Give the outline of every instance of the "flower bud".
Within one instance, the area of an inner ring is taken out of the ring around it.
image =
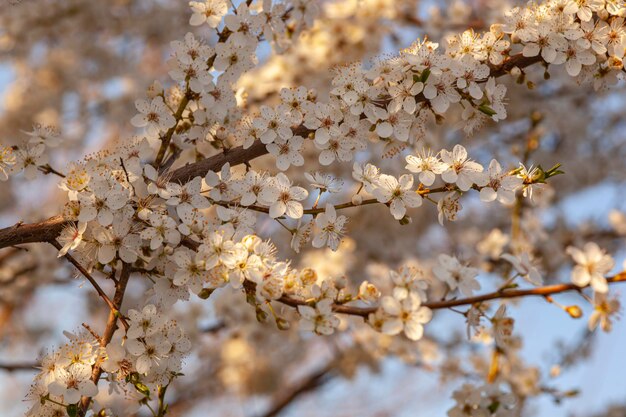
[[[163,94],[165,92],[164,91],[163,87],[159,81],[155,81],[148,87],[147,92],[147,96],[151,99]]]
[[[214,291],[214,289],[204,288],[198,293],[198,297],[202,299],[208,299]]]
[[[290,323],[285,319],[281,317],[276,317],[276,324],[279,330],[284,330],[282,331],[289,330],[290,328]]]
[[[144,384],[140,382],[135,382],[134,385],[137,391],[144,395],[147,398],[151,397],[150,396],[150,389]]]
[[[303,286],[308,286],[312,285],[317,282],[317,276],[316,271],[310,268],[305,268],[300,271],[300,276],[299,276],[301,283],[302,281]]]
[[[257,321],[263,323],[267,321],[268,315],[267,313],[260,308],[257,308],[256,311],[256,317]]]
[[[565,307],[565,310],[572,318],[577,319],[581,318],[583,314],[581,308],[576,305],[572,305],[570,306]]]
[[[74,417],[78,416],[78,408],[76,404],[71,404],[66,407],[66,410],[69,417]]]
[[[408,225],[408,224],[412,223],[412,221],[411,217],[405,215],[402,219],[399,220],[399,223],[402,225]]]
[[[359,292],[358,297],[362,300],[366,302],[375,302],[380,296],[380,292],[375,285],[372,284],[367,281],[363,281],[359,288]]]
[[[362,204],[362,196],[358,194],[354,194],[356,195],[353,195],[351,200],[353,205],[357,206]]]

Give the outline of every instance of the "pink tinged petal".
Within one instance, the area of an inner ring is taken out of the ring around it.
[[[316,130],[315,135],[315,142],[321,145],[325,144],[329,141],[330,137],[328,130],[324,128],[321,128]]]
[[[299,203],[294,201],[289,201],[286,205],[286,215],[294,219],[298,219],[302,217],[303,215],[303,208],[302,204]]]
[[[454,169],[448,169],[442,173],[442,178],[445,182],[453,184],[457,182],[458,176],[458,175]]]
[[[100,225],[105,226],[111,225],[113,221],[113,214],[110,210],[106,209],[101,209],[98,213],[97,218]]]
[[[607,293],[609,289],[608,284],[606,280],[606,278],[599,274],[593,274],[591,277],[591,281],[590,283],[592,287],[596,292],[601,293]]]
[[[295,186],[290,188],[290,193],[293,200],[301,201],[302,200],[306,199],[308,195],[308,191],[301,187]]]
[[[80,400],[81,396],[81,394],[78,390],[74,389],[67,389],[67,390],[64,394],[64,401],[68,403],[68,404],[72,404],[76,403]]]
[[[96,208],[92,206],[87,206],[89,207],[81,207],[80,212],[78,218],[79,222],[83,222],[85,223],[95,219],[98,213],[98,212]]]
[[[557,53],[555,49],[553,48],[548,47],[543,49],[541,54],[545,61],[549,63],[553,63],[556,59]]]
[[[381,301],[381,306],[384,312],[390,315],[395,316],[400,315],[402,311],[400,303],[392,297],[388,296],[384,296]]]
[[[426,307],[420,307],[413,315],[414,319],[421,323],[428,323],[432,318],[432,310]]]
[[[321,248],[325,246],[327,241],[328,234],[325,232],[321,232],[321,233],[315,236],[312,242],[312,246],[315,248]]]
[[[103,245],[98,251],[98,261],[103,264],[106,264],[110,262],[115,258],[116,250],[114,246],[112,245]]]
[[[414,192],[408,192],[403,196],[402,200],[406,206],[410,207],[411,208],[416,208],[421,206],[423,202],[423,201],[422,197],[418,194]]]
[[[317,313],[315,309],[309,306],[298,306],[298,311],[303,318],[310,319],[310,320],[315,318]]]
[[[432,106],[436,113],[441,114],[445,113],[449,107],[449,103],[447,99],[443,96],[439,95],[431,101]]]
[[[192,26],[198,26],[203,24],[206,20],[206,19],[203,15],[198,13],[193,13],[189,21],[189,24]]]
[[[589,284],[591,280],[591,277],[585,268],[580,266],[575,266],[572,272],[572,282],[579,287],[583,287]]]
[[[565,64],[566,70],[569,75],[573,77],[577,76],[580,72],[582,67],[581,63],[575,58],[571,59],[569,59]]]
[[[501,189],[497,192],[498,201],[503,204],[512,204],[515,200],[515,194],[513,191]]]
[[[491,202],[497,199],[497,195],[496,191],[491,188],[487,187],[486,187],[482,189],[481,189],[480,193],[479,193],[481,201],[486,202]]]
[[[393,199],[390,205],[390,211],[392,215],[396,220],[400,220],[405,216],[406,212],[406,208],[402,200],[395,198],[397,199]]]
[[[141,355],[137,360],[136,365],[136,369],[138,373],[143,374],[147,374],[150,370],[152,362],[151,362],[150,358],[146,355]]]
[[[528,57],[533,57],[538,55],[540,50],[540,48],[537,44],[533,43],[529,43],[524,46],[524,48],[522,52],[523,56]]]
[[[478,99],[482,98],[483,94],[482,90],[480,88],[477,83],[472,83],[470,86],[469,90],[470,94],[474,99]]]
[[[143,343],[138,340],[134,339],[129,339],[126,344],[126,348],[129,353],[134,356],[138,356],[142,355],[145,351],[145,347]],[[133,330],[132,326],[130,330]]]
[[[436,175],[431,171],[424,171],[419,174],[419,180],[426,186],[430,186],[434,183],[436,179]]]
[[[335,159],[335,153],[332,151],[328,150],[324,150],[320,153],[319,158],[319,163],[324,166],[327,166],[333,163]]]
[[[276,165],[279,170],[284,171],[288,169],[290,165],[290,161],[287,155],[281,155],[276,158]]]
[[[388,122],[383,122],[378,124],[376,128],[376,132],[380,137],[385,138],[389,138],[393,133],[393,126]]]
[[[125,262],[128,263],[134,263],[137,259],[137,254],[133,251],[125,247],[121,247],[119,250],[120,259]]]
[[[89,381],[84,381],[81,383],[80,390],[81,394],[85,396],[91,397],[96,396],[98,392],[98,388],[97,387],[93,382],[88,380]]]
[[[131,120],[131,124],[136,127],[144,127],[148,124],[147,120],[145,116],[141,114],[139,114],[134,116]]]
[[[244,206],[248,206],[254,204],[256,201],[256,195],[252,194],[254,193],[249,192],[249,193],[244,194],[241,199],[240,204]]]
[[[400,186],[403,190],[407,190],[411,188],[413,185],[414,180],[413,176],[408,174],[405,174],[400,177],[398,182]]]
[[[410,339],[414,341],[419,340],[423,335],[423,326],[415,321],[412,320],[405,323],[404,330],[404,334]]]
[[[543,284],[543,280],[541,274],[534,268],[532,268],[529,272],[528,277],[528,281],[533,284],[538,286]]]
[[[48,385],[48,392],[53,395],[56,396],[60,396],[64,394],[66,389],[66,387],[58,381],[53,381],[52,383]]]
[[[271,218],[277,218],[283,215],[287,209],[287,208],[286,204],[280,201],[275,201],[270,207],[269,214]]]
[[[423,91],[423,94],[425,98],[431,100],[437,96],[437,90],[434,85],[430,84],[426,85]]]
[[[570,255],[576,263],[581,264],[585,264],[587,261],[585,254],[579,249],[575,247],[571,246],[570,246],[566,248],[566,253]]]
[[[384,321],[384,322],[381,329],[382,333],[389,335],[396,335],[400,333],[403,329],[403,324],[401,320],[399,319],[388,319]]]

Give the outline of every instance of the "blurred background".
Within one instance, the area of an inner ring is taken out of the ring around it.
[[[468,139],[458,128],[460,115],[451,114],[443,125],[432,124],[416,146],[438,150],[462,142],[483,165],[493,157],[514,166],[532,143],[528,163],[548,167],[561,162],[566,175],[559,176],[517,215],[503,206],[486,206],[470,196],[458,221],[439,226],[435,208],[425,206],[407,227],[393,221],[384,207],[345,212],[350,218],[350,235],[337,253],[307,248],[298,255],[289,250],[289,234],[263,219],[258,220],[263,237],[271,237],[284,256],[298,265],[313,265],[323,276],[347,276],[355,288],[365,278],[384,288],[389,269],[412,263],[429,272],[439,253],[455,254],[466,262],[492,272],[480,276],[484,292],[502,285],[498,256],[514,247],[532,248],[548,283],[570,280],[565,247],[593,240],[616,257],[616,272],[623,269],[626,229],[626,130],[624,82],[606,91],[594,92],[591,85],[580,85],[557,70],[545,81],[542,67],[527,70],[530,85],[503,79],[509,89],[507,122],[488,125]],[[451,392],[467,381],[480,383],[488,369],[491,351],[489,339],[467,340],[464,316],[439,310],[421,342],[386,337],[345,318],[339,333],[323,338],[300,332],[296,326],[285,333],[258,322],[241,297],[226,288],[210,298],[176,306],[176,314],[197,347],[174,388],[170,392],[170,416],[443,416],[452,405]],[[178,0],[113,0],[105,3],[86,0],[0,0],[0,144],[24,143],[34,124],[55,126],[64,142],[50,153],[50,165],[60,168],[93,152],[119,145],[136,133],[129,120],[135,112],[134,103],[155,79],[169,85],[166,62],[171,52],[170,42],[192,31],[214,43],[213,33],[187,25],[191,14],[187,2]],[[239,82],[242,109],[252,114],[261,104],[275,104],[281,87],[303,85],[317,90],[320,97],[327,97],[334,66],[361,60],[368,66],[378,57],[392,54],[425,36],[436,42],[470,27],[479,32],[502,20],[505,12],[517,3],[507,1],[321,0],[321,16],[293,47],[276,56],[267,45],[259,48],[260,65]],[[626,321],[616,322],[611,333],[586,331],[591,308],[577,293],[557,296],[559,304],[583,306],[584,318],[574,321],[562,310],[540,298],[512,302],[509,308],[519,341],[501,376],[522,401],[522,415],[541,417],[564,416],[626,416]],[[45,244],[0,250],[0,416],[21,416],[29,406],[23,400],[35,372],[31,368],[41,353],[64,342],[63,330],[77,330],[84,322],[101,331],[106,314],[90,287]],[[66,194],[57,188],[57,178],[42,175],[32,182],[18,176],[0,184],[0,228],[21,221],[32,222],[60,213]],[[358,158],[373,161],[388,173],[402,171],[404,158],[380,159],[381,150],[373,147]],[[125,309],[139,304],[146,285],[132,281]],[[351,163],[333,165],[333,174],[350,181]],[[252,166],[274,171],[273,162],[260,158]],[[290,176],[304,183],[303,171],[291,167]],[[520,230],[512,231],[512,215],[520,216]],[[615,287],[620,301],[626,304],[625,290]],[[306,157],[315,162],[317,155],[311,148]]]

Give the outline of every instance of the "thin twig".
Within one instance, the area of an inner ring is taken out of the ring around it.
[[[423,305],[433,310],[442,309],[465,305],[471,305],[491,300],[517,298],[533,296],[539,296],[544,297],[549,295],[572,291],[580,291],[589,286],[579,287],[574,284],[556,284],[552,285],[524,290],[517,290],[511,289],[492,292],[472,297],[458,299],[429,302],[422,303]],[[358,307],[335,304],[332,309],[337,313],[358,316],[365,318],[370,314],[376,311],[379,307]],[[296,307],[302,305],[308,305],[307,301],[294,298],[288,295],[284,295],[276,301],[292,307]],[[626,282],[626,270],[607,279],[607,283],[612,284],[622,282]]]
[[[120,315],[120,319],[127,330],[128,328],[128,324],[126,320],[122,317],[115,305],[110,299],[91,275],[71,254],[67,253],[64,256],[75,268],[79,270],[84,277],[88,280],[97,292],[99,296],[103,299],[112,312]],[[55,240],[49,241],[57,250],[61,250],[62,246]]]

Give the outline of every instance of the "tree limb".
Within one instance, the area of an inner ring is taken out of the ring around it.
[[[587,287],[579,287],[574,284],[558,284],[547,286],[521,290],[507,289],[484,294],[472,297],[442,301],[426,302],[422,305],[434,310],[466,305],[470,305],[491,300],[501,299],[518,298],[532,296],[540,296],[544,297],[559,293],[574,291],[579,291]],[[356,307],[339,304],[335,304],[332,309],[337,313],[358,316],[367,319],[368,315],[376,311],[379,307]],[[301,305],[309,305],[306,301],[297,299],[288,295],[284,295],[276,301],[295,308]],[[626,270],[617,275],[607,278],[607,283],[612,284],[622,282],[626,282]]]

